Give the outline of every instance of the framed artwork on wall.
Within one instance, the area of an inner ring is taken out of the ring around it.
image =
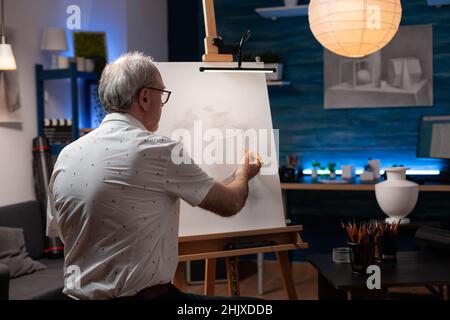
[[[431,25],[416,25],[414,26],[401,26],[398,32],[391,42],[384,48],[368,56],[361,58],[349,58],[337,55],[325,49],[324,56],[324,109],[364,108],[389,107],[416,107],[433,106],[433,38]]]

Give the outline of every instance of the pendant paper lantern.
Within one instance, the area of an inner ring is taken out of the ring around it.
[[[402,9],[400,0],[311,0],[309,6],[309,22],[311,30],[318,41],[326,48],[339,55],[356,58],[365,56],[381,49],[391,41],[398,29],[400,22],[402,13]]]

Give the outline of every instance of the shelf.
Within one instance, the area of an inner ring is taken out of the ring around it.
[[[69,144],[54,144],[52,145],[51,146],[51,151],[52,155],[57,155],[61,152],[63,148],[67,146]]]
[[[66,79],[70,81],[70,100],[72,127],[72,140],[78,139],[80,135],[79,127],[80,125],[79,117],[81,114],[81,124],[84,126],[90,118],[91,108],[91,86],[96,84],[99,81],[95,72],[78,72],[75,63],[71,63],[69,68],[61,69],[44,69],[42,64],[35,64],[37,111],[37,121],[38,135],[43,137],[44,133],[45,101],[44,96],[45,87],[45,82],[51,80],[59,80]],[[57,153],[62,149],[61,145],[56,145],[52,147],[53,154]],[[79,90],[80,85],[82,89],[82,100],[80,103]]]
[[[301,16],[308,16],[308,5],[298,5],[290,7],[284,6],[273,7],[261,8],[254,9],[261,17],[275,20],[278,18],[290,17]]]
[[[281,183],[281,190],[305,190],[312,191],[310,190],[331,191],[375,191],[375,184],[332,184],[310,183]],[[450,185],[419,185],[419,192],[450,192]]]
[[[66,69],[48,69],[46,70],[42,69],[42,70],[39,74],[39,79],[44,80],[50,80],[67,79],[71,78],[72,73],[73,69],[68,68]],[[97,76],[95,73],[91,72],[80,72],[76,71],[72,74],[74,74],[76,78],[78,78],[88,80],[97,80]]]
[[[84,134],[85,134],[89,133],[95,129],[92,128],[84,128],[80,129],[80,132]]]
[[[297,182],[287,182],[281,183],[281,189],[286,191],[287,190],[295,190],[318,191],[375,191],[375,183],[381,182],[381,180],[370,182],[361,182],[360,178],[356,178],[348,183],[343,183],[331,184],[321,183],[308,176],[299,178]],[[435,183],[419,184],[419,192],[450,192],[450,183],[439,182]]]
[[[289,81],[267,81],[267,85],[270,86],[287,86],[291,85],[291,82]]]

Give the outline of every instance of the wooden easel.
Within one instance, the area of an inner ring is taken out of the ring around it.
[[[219,54],[219,48],[213,45],[213,39],[218,37],[216,25],[215,13],[214,6],[214,0],[203,0],[203,6],[205,29],[206,36],[204,40],[205,53],[201,59],[205,62],[233,62],[233,55],[229,54]]]
[[[300,233],[303,229],[301,225],[287,227],[225,233],[195,236],[187,236],[179,238],[179,265],[174,280],[174,284],[179,288],[184,288],[184,268],[182,262],[194,260],[206,260],[205,267],[205,276],[204,295],[215,295],[216,258],[226,258],[227,263],[228,295],[240,295],[237,261],[238,256],[261,253],[268,253],[272,252],[276,253],[280,268],[284,288],[288,298],[292,300],[298,299],[293,281],[292,274],[287,252],[290,250],[303,249],[308,248],[308,244],[302,241]],[[231,244],[235,245],[236,249],[229,249]]]
[[[179,265],[173,282],[179,289],[183,288],[185,283],[184,266],[183,262],[194,260],[205,260],[205,276],[204,295],[215,295],[216,264],[217,258],[226,258],[228,289],[229,295],[240,295],[238,265],[238,256],[262,253],[276,253],[280,268],[284,288],[288,298],[293,300],[298,299],[293,281],[292,274],[287,251],[308,248],[308,244],[302,241],[300,233],[303,229],[301,225],[275,228],[194,236],[179,237]],[[212,40],[217,37],[217,33],[214,6],[214,0],[203,0],[203,5],[206,36],[204,41],[205,53],[202,58],[204,62],[232,62],[234,57],[230,54],[219,54],[218,48],[212,44]]]

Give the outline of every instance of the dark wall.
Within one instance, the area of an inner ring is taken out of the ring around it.
[[[197,0],[185,0],[181,1],[177,0],[168,0],[168,27],[169,57],[169,61],[199,61],[199,21],[200,23],[199,15],[201,3]]]
[[[255,13],[255,8],[282,5],[284,1],[266,0],[215,0],[218,32],[229,43],[237,42],[245,30],[251,29],[252,36],[246,47],[247,53],[271,50],[280,55],[284,61],[285,79],[291,82],[290,86],[277,88],[269,87],[270,102],[274,128],[280,128],[280,163],[284,162],[285,156],[294,152],[300,156],[302,166],[307,169],[314,159],[324,162],[337,161],[338,165],[348,163],[363,167],[368,157],[382,159],[382,166],[401,164],[417,168],[440,168],[444,165],[440,160],[416,159],[416,149],[419,117],[426,114],[450,114],[450,7],[435,8],[427,6],[426,0],[412,0],[402,1],[403,9],[402,25],[433,24],[434,106],[421,108],[384,108],[370,109],[323,110],[323,50],[310,31],[307,17],[282,18],[275,21],[262,18]],[[305,239],[311,242],[313,251],[329,252],[330,248],[342,243],[342,235],[339,225],[340,219],[356,217],[365,218],[384,217],[376,202],[374,192],[316,192],[290,191],[288,195],[289,211],[295,222],[305,224]],[[187,35],[183,32],[194,28],[177,25],[178,17],[185,15],[179,10],[171,10],[169,19],[175,26],[169,29],[171,38],[177,39],[181,36],[170,31],[177,30],[191,41],[185,45],[177,47],[175,42],[171,41],[171,61],[200,61],[203,48],[204,31],[201,1],[187,0],[184,5],[191,3],[189,21],[197,27],[197,35]],[[421,193],[418,205],[410,217],[421,220],[437,220],[447,227],[450,214],[450,196],[446,193]],[[194,6],[198,13],[193,13]]]
[[[252,30],[252,36],[246,47],[246,53],[273,50],[284,60],[285,80],[291,81],[291,86],[269,89],[274,128],[280,128],[280,161],[283,162],[287,154],[296,153],[301,157],[301,163],[304,168],[308,168],[314,159],[324,162],[337,161],[338,165],[350,163],[362,168],[369,157],[382,160],[382,166],[401,164],[416,168],[441,168],[443,163],[439,160],[416,159],[416,149],[419,118],[425,114],[450,114],[450,91],[447,87],[450,79],[450,7],[437,8],[428,6],[425,0],[414,0],[402,1],[403,7],[402,25],[433,24],[434,76],[434,107],[327,110],[323,109],[323,48],[315,39],[310,31],[307,17],[280,18],[275,21],[262,18],[255,13],[255,8],[282,5],[283,1],[265,0],[215,0],[218,33],[229,43],[237,42],[246,29]],[[192,54],[184,57],[199,60],[203,49],[202,39],[204,32],[201,1],[183,1],[190,11],[196,6],[198,12],[189,17],[191,22],[197,18],[198,33],[196,42],[192,38]],[[182,29],[191,30],[190,26],[183,24]],[[187,48],[183,46],[173,51],[184,50]]]

